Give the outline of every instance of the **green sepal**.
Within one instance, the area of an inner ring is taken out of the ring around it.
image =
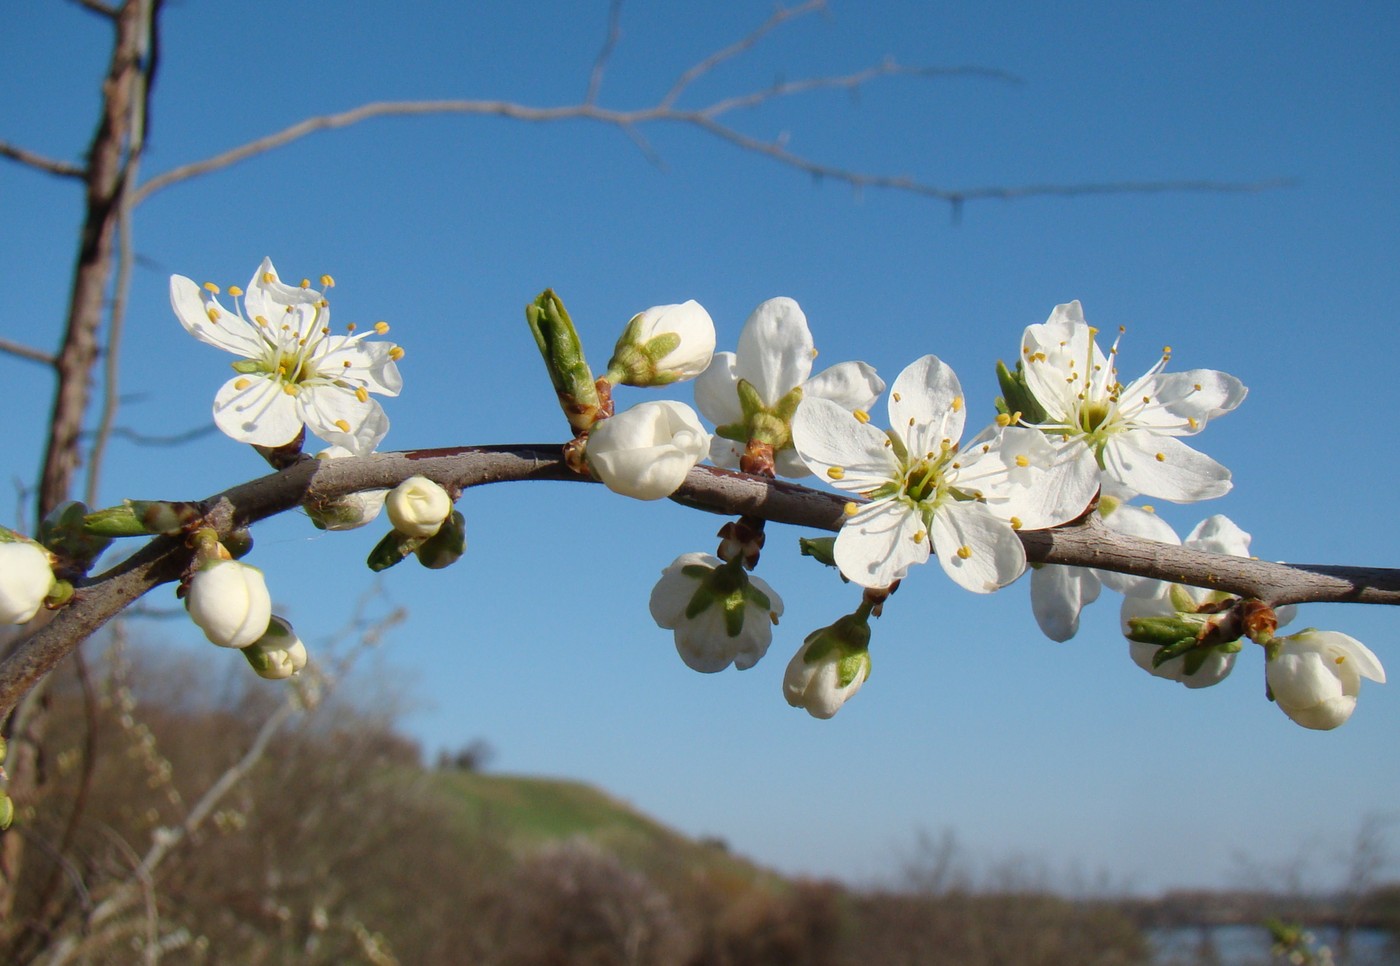
[[[367,559],[367,565],[373,572],[381,572],[403,561],[416,550],[422,539],[408,536],[391,530],[371,551]]]
[[[254,374],[263,371],[263,365],[260,360],[246,359],[241,359],[231,363],[231,367],[238,373],[246,375]]]
[[[72,598],[75,592],[73,585],[67,580],[61,579],[56,579],[45,599],[45,606],[52,608],[60,607],[68,603]]]
[[[835,537],[808,538],[803,536],[799,541],[800,550],[802,555],[811,557],[824,565],[835,568],[837,565],[834,559],[834,551]]]
[[[808,635],[804,641],[803,662],[811,666],[825,661],[834,653],[840,654],[837,659],[838,685],[845,688],[865,669],[868,676],[870,664],[868,649],[871,633],[867,613],[857,612],[840,617],[831,625],[819,629]]]
[[[223,545],[233,559],[237,560],[242,558],[252,551],[254,543],[251,531],[245,527],[241,527],[230,532],[222,541]]]
[[[184,502],[125,500],[121,505],[93,511],[84,517],[83,527],[88,534],[107,537],[128,537],[155,534],[176,535],[203,519],[196,504]]]
[[[257,643],[240,649],[242,654],[255,672],[260,676],[271,668],[272,660],[267,650]]]
[[[1023,364],[1018,361],[1014,372],[999,360],[996,367],[997,380],[1003,394],[996,402],[997,411],[1008,416],[1014,416],[1018,411],[1021,415],[1020,422],[1031,424],[1044,422],[1047,414],[1026,383]]]
[[[11,825],[15,816],[15,807],[12,799],[3,792],[0,792],[0,831],[8,829]]]
[[[466,545],[465,526],[465,518],[460,511],[454,510],[449,518],[445,520],[436,534],[425,539],[414,551],[421,565],[429,569],[442,569],[456,562],[464,554]]]
[[[1183,641],[1194,644],[1200,626],[1199,622],[1188,622],[1179,616],[1160,616],[1132,618],[1128,620],[1128,630],[1125,636],[1132,641],[1163,647],[1169,647]]]
[[[1192,652],[1204,652],[1209,648],[1200,648],[1196,639],[1192,637],[1180,640],[1168,645],[1160,647],[1153,656],[1152,663],[1154,668],[1159,668],[1168,661]]]
[[[561,407],[575,432],[587,431],[596,420],[600,402],[593,374],[586,361],[578,334],[562,302],[552,289],[546,289],[525,309],[526,319],[546,367]]]

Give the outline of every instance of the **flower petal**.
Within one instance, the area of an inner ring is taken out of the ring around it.
[[[731,352],[719,352],[714,354],[711,363],[695,380],[694,392],[697,408],[716,427],[740,422],[744,417],[738,397],[737,385],[739,377],[737,371],[735,354]]]
[[[831,400],[847,410],[859,409],[868,412],[885,388],[885,383],[876,373],[874,368],[863,362],[843,362],[828,368],[807,380],[803,385],[803,399],[822,398]]]
[[[815,474],[843,490],[865,493],[898,478],[902,470],[886,435],[872,425],[859,421],[851,412],[828,399],[818,398],[805,401],[797,410],[792,423],[793,448]]]
[[[1098,598],[1102,585],[1096,575],[1086,568],[1054,565],[1046,565],[1032,570],[1031,581],[1031,599],[1034,616],[1042,632],[1051,639],[1058,642],[1067,641],[1077,633],[1082,608]]]
[[[1120,433],[1110,438],[1103,453],[1105,472],[1143,495],[1179,502],[1193,502],[1222,496],[1231,489],[1230,471],[1221,464],[1170,436],[1160,436],[1144,431]]]
[[[934,548],[944,569],[953,580],[969,590],[980,593],[994,591],[1016,580],[1024,571],[1026,562],[1023,545],[1009,524],[992,513],[983,503],[952,501],[940,506],[934,515],[932,525]]]
[[[367,399],[362,403],[351,390],[327,384],[308,384],[302,386],[296,400],[296,412],[312,433],[329,443],[350,449],[357,455],[368,455],[379,445],[389,429],[389,421],[381,405],[375,399]]]
[[[847,518],[835,542],[834,558],[843,575],[856,584],[869,588],[886,587],[905,576],[910,566],[926,562],[930,553],[930,543],[919,514],[898,500],[880,500],[862,507],[854,516]]]
[[[737,355],[737,374],[752,384],[766,405],[772,406],[791,390],[805,382],[811,370],[812,361],[816,354],[805,316],[795,300],[780,296],[761,303],[748,318],[740,336]]]
[[[902,371],[892,386],[888,404],[891,427],[907,442],[911,459],[916,459],[926,454],[939,452],[941,441],[946,439],[955,444],[961,438],[965,420],[965,407],[960,383],[954,371],[934,355],[927,355],[916,360]]]
[[[1133,400],[1148,399],[1132,416],[1134,424],[1168,435],[1192,435],[1202,430],[1210,419],[1233,410],[1244,400],[1248,390],[1236,377],[1214,370],[1199,369],[1170,373],[1152,372],[1130,385],[1121,395],[1130,407]]]
[[[370,392],[390,396],[397,396],[402,388],[402,377],[392,356],[395,345],[381,341],[364,341],[350,337],[328,337],[326,350],[317,360],[317,369],[323,377],[355,386],[362,386]]]
[[[263,354],[265,343],[252,326],[235,312],[228,311],[206,290],[187,277],[172,275],[170,281],[170,296],[172,308],[183,327],[193,336],[205,343],[246,358],[258,358]],[[217,313],[217,321],[210,318],[210,312]]]
[[[247,376],[237,376],[227,381],[216,395],[213,407],[213,417],[220,430],[237,441],[262,446],[278,446],[291,442],[300,432],[303,421],[299,415],[296,399],[284,392],[280,381],[266,374],[255,374]]]

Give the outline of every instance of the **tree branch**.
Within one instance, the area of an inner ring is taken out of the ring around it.
[[[49,174],[66,178],[83,179],[87,171],[84,167],[67,162],[51,159],[0,140],[0,157],[8,158]]]
[[[1085,521],[1052,530],[1020,533],[1029,562],[1093,567],[1210,588],[1271,603],[1338,602],[1400,605],[1400,570],[1323,565],[1294,565],[1212,554],[1111,532],[1090,515]],[[228,489],[201,502],[208,523],[222,534],[299,506],[304,501],[328,501],[361,490],[391,487],[413,475],[424,475],[447,487],[462,489],[493,483],[541,480],[592,482],[567,469],[558,443],[422,450],[334,460],[305,458],[290,468]],[[157,537],[122,563],[80,584],[74,601],[17,646],[0,666],[0,716],[8,714],[20,697],[79,643],[134,601],[158,585],[178,580],[193,554],[181,538]],[[749,514],[775,522],[831,531],[841,528],[847,497],[787,482],[699,465],[672,499],[686,506],[726,515]]]
[[[54,366],[57,360],[53,355],[31,347],[5,339],[0,338],[0,351],[12,355],[49,366]]]

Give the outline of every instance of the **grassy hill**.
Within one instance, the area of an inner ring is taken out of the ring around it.
[[[437,769],[429,779],[465,835],[489,832],[513,852],[523,853],[552,842],[582,838],[617,856],[624,864],[663,878],[682,873],[783,890],[788,883],[780,876],[728,852],[722,842],[693,840],[592,786],[578,781]]]

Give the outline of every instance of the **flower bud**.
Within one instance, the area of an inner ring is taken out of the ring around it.
[[[1236,640],[1216,644],[1200,642],[1202,635],[1208,636],[1214,616],[1194,613],[1195,603],[1182,592],[1154,598],[1124,597],[1121,609],[1122,630],[1129,641],[1130,658],[1140,667],[1152,675],[1179,683],[1192,690],[1219,684],[1232,671],[1240,645]],[[1177,610],[1184,606],[1191,610]],[[1171,585],[1173,590],[1181,585]]]
[[[666,569],[650,595],[650,612],[660,627],[674,630],[675,645],[683,661],[696,672],[713,673],[732,665],[741,670],[751,667],[766,653],[772,638],[772,627],[783,613],[783,602],[766,582],[746,573],[739,559],[727,564],[709,554],[693,553],[680,556]]]
[[[1269,648],[1266,675],[1270,696],[1291,719],[1304,727],[1317,730],[1329,730],[1344,724],[1354,711],[1362,677],[1381,683],[1385,682],[1384,670],[1375,655],[1359,641],[1339,632],[1311,629],[1276,639]]]
[[[262,572],[256,568],[238,561],[214,559],[202,565],[190,579],[185,603],[192,620],[200,627],[211,642],[219,646],[243,648],[259,640],[268,630],[271,617],[271,601]]]
[[[452,512],[453,501],[442,487],[424,476],[413,476],[399,484],[386,496],[385,507],[394,529],[405,536],[424,538],[433,536]]]
[[[684,303],[652,307],[632,318],[617,343],[608,368],[609,381],[639,387],[657,386],[695,378],[709,366],[715,349],[716,335],[711,316],[698,302],[691,300]]]
[[[595,425],[588,439],[586,453],[589,466],[607,487],[615,492],[641,500],[654,500],[669,496],[680,487],[690,469],[709,454],[710,438],[689,406],[673,401],[654,401],[642,403]]]
[[[588,430],[598,416],[602,403],[593,374],[586,361],[578,334],[564,305],[554,291],[548,288],[526,307],[526,319],[548,371],[559,402],[571,426],[576,433]]]
[[[869,675],[871,666],[868,648],[870,630],[867,618],[858,612],[838,619],[834,624],[811,633],[789,663],[785,673],[783,687],[785,698],[791,706],[806,709],[814,718],[827,719],[833,717],[847,701],[858,692]]]
[[[286,620],[275,615],[270,618],[266,633],[252,645],[242,648],[242,652],[252,668],[260,677],[270,680],[282,680],[290,677],[304,668],[308,659],[305,647]]]
[[[54,587],[55,581],[48,552],[37,544],[26,540],[0,543],[0,624],[24,624],[35,616]]]

